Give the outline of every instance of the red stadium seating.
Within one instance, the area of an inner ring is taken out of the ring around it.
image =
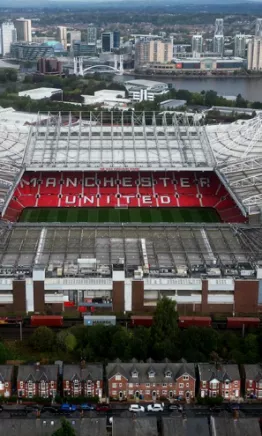
[[[68,172],[26,172],[17,186],[4,217],[12,221],[17,220],[22,210],[28,207],[211,207],[216,209],[220,216],[222,221],[231,222],[245,222],[245,218],[217,176],[214,172],[194,172],[190,171],[174,172],[147,172],[143,171],[125,172],[102,171],[94,172]]]

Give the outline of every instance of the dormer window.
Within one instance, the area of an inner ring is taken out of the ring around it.
[[[165,376],[166,377],[172,377],[172,375],[171,371],[166,371]]]
[[[138,372],[136,370],[132,372],[132,376],[133,378],[137,378],[138,376]]]
[[[151,378],[155,377],[155,372],[152,370],[151,369],[148,373],[148,377]]]

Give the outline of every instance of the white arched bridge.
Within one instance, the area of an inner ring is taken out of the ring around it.
[[[114,66],[100,64],[94,65],[89,66],[85,68],[83,66],[83,59],[82,57],[74,58],[74,74],[80,76],[84,76],[85,74],[98,72],[103,73],[110,73],[110,72],[118,75],[122,75],[123,73],[123,56],[120,55],[120,66],[118,69],[118,56],[114,56]]]

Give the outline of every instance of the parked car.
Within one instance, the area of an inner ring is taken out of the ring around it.
[[[145,407],[138,404],[131,404],[129,408],[129,411],[132,412],[145,412]]]
[[[179,404],[169,404],[168,409],[170,411],[178,411],[182,412],[183,410],[183,406]]]
[[[95,410],[98,412],[109,412],[111,410],[110,405],[106,404],[104,404],[100,403],[102,404],[97,404]]]
[[[109,425],[111,425],[112,427],[113,423],[113,417],[111,417],[113,416],[109,417],[108,421]]]
[[[152,412],[163,412],[164,408],[162,404],[156,403],[152,404],[151,404],[147,406],[147,411]]]
[[[232,412],[236,410],[239,410],[240,409],[240,405],[237,403],[230,403],[226,405],[226,409],[228,412]]]
[[[224,409],[225,411],[225,408],[221,406],[212,406],[214,407],[210,407],[210,412],[214,414],[215,413],[219,413],[223,411]]]
[[[83,410],[87,411],[91,411],[95,410],[95,406],[91,404],[87,403],[83,403],[85,404],[81,404],[80,409]]]
[[[61,405],[60,410],[62,412],[75,412],[77,409],[78,408],[74,405],[66,403],[65,403]]]
[[[59,410],[58,408],[51,406],[43,406],[41,410],[41,413],[47,412],[55,414],[57,414]]]

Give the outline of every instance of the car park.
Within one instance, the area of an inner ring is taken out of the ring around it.
[[[151,404],[147,406],[147,411],[152,412],[163,412],[164,408],[162,404],[156,403],[152,404]]]
[[[130,413],[131,412],[136,412],[134,413],[141,412],[145,412],[145,407],[138,404],[131,404],[129,408]]]

